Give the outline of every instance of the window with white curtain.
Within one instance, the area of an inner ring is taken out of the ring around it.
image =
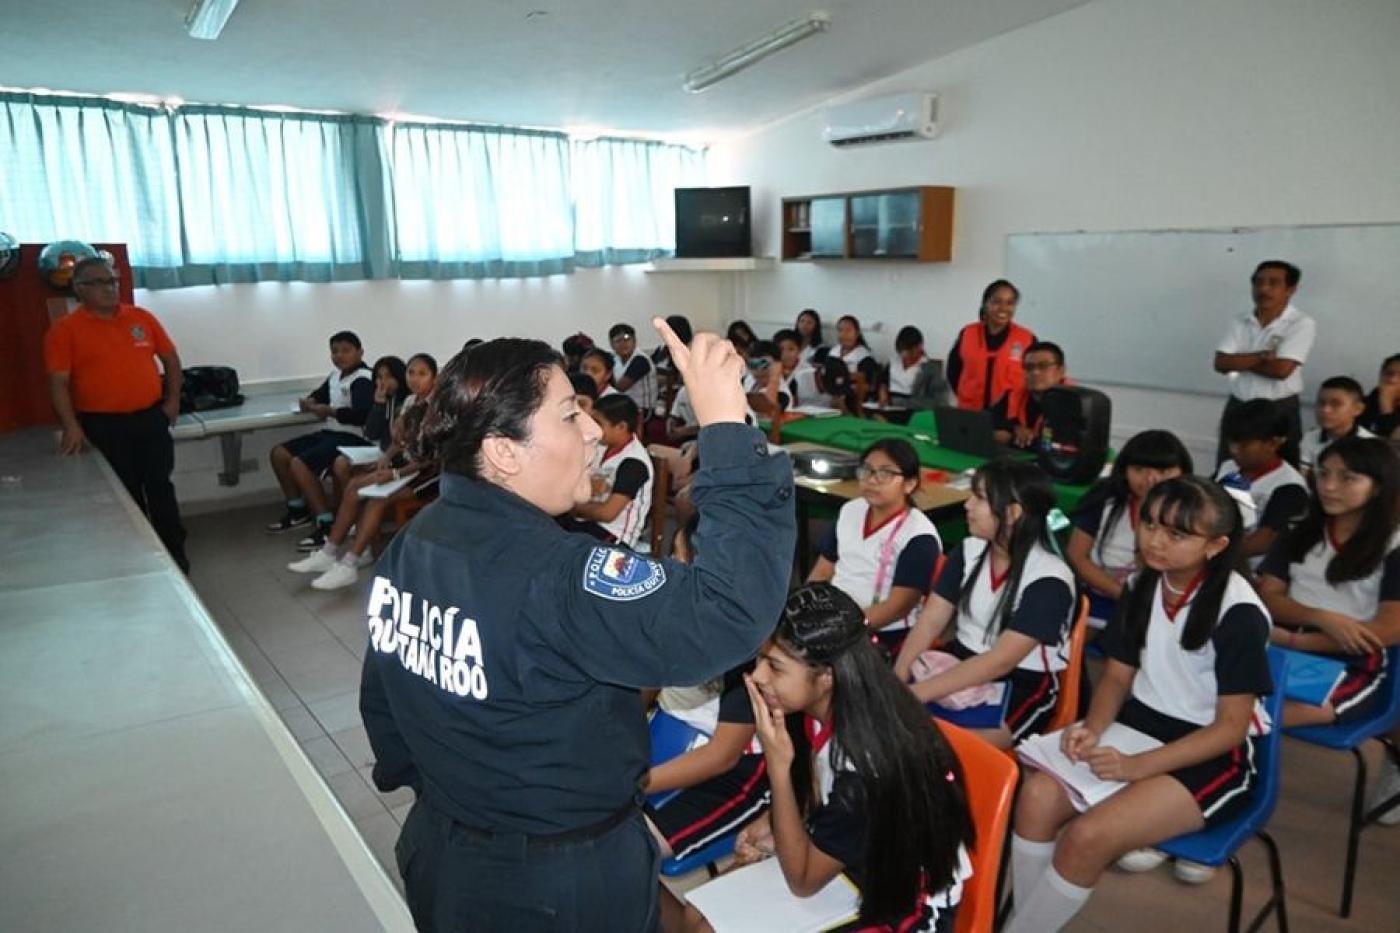
[[[585,266],[644,261],[673,250],[673,188],[704,184],[704,151],[638,140],[602,139],[570,142],[565,133],[449,124],[395,124],[374,118],[216,106],[151,107],[97,98],[0,92],[0,227],[29,243],[66,239],[128,243],[137,286],[153,287],[264,280],[323,281],[377,277],[438,278],[550,275]]]

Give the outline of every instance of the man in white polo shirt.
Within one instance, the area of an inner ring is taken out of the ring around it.
[[[1302,432],[1299,404],[1303,385],[1302,371],[1316,336],[1316,322],[1290,304],[1301,277],[1299,268],[1283,260],[1268,260],[1259,264],[1251,279],[1254,310],[1235,319],[1217,348],[1214,359],[1214,370],[1230,376],[1231,384],[1225,414],[1243,402],[1258,399],[1272,400],[1289,416],[1288,440],[1282,451],[1283,458],[1296,465],[1298,458],[1298,445]],[[1217,465],[1229,455],[1222,437],[1218,442]]]

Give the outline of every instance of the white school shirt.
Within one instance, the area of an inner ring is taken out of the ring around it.
[[[840,359],[848,368],[851,373],[857,372],[858,364],[868,358],[872,357],[870,350],[863,346],[858,344],[848,352],[843,350],[839,345],[832,350],[832,355]]]
[[[1179,642],[1195,596],[1178,609],[1174,619],[1167,615],[1163,602],[1163,585],[1160,577],[1153,596],[1146,641],[1132,688],[1133,697],[1153,710],[1179,720],[1202,726],[1214,723],[1219,692],[1216,675],[1216,637],[1234,637],[1235,631],[1219,631],[1198,650],[1186,651]],[[1268,611],[1250,583],[1238,573],[1232,573],[1222,598],[1217,629],[1242,624],[1249,624],[1261,614],[1266,626],[1264,643],[1259,650],[1266,651],[1268,626],[1272,626]],[[1265,735],[1271,726],[1264,706],[1256,699],[1254,720],[1250,728],[1250,735]]]
[[[360,381],[373,379],[372,372],[368,368],[360,367],[347,376],[337,369],[332,371],[327,378],[329,404],[333,410],[352,407],[352,386]],[[363,436],[363,425],[341,424],[333,415],[326,418],[323,424],[325,429],[344,432]]]
[[[1289,597],[1302,605],[1316,609],[1340,613],[1358,621],[1370,621],[1376,616],[1381,601],[1400,599],[1400,530],[1394,533],[1389,543],[1386,556],[1372,573],[1364,578],[1331,585],[1326,578],[1327,567],[1338,553],[1329,526],[1320,540],[1299,562],[1290,562],[1282,550],[1283,541],[1272,550],[1261,567],[1261,572],[1275,577],[1287,583]]]
[[[924,353],[909,367],[905,367],[900,354],[896,353],[891,359],[889,365],[889,391],[894,394],[909,395],[913,394],[914,385],[920,370],[930,358]]]
[[[617,389],[632,398],[641,412],[650,412],[657,399],[657,379],[655,366],[645,354],[638,351],[626,360],[619,358],[614,361],[613,380],[615,384],[622,379],[631,365],[640,360],[646,365],[647,371],[646,375],[636,381],[626,390]]]
[[[1121,578],[1136,570],[1136,535],[1132,513],[1132,502],[1125,503],[1117,519],[1110,528],[1105,525],[1116,502],[1111,499],[1104,504],[1101,514],[1098,531],[1091,552],[1099,565],[1106,571]]]
[[[1275,400],[1301,394],[1304,385],[1303,371],[1316,335],[1316,322],[1291,304],[1267,326],[1261,326],[1252,311],[1235,318],[1217,348],[1219,352],[1231,354],[1260,352],[1272,348],[1277,358],[1295,361],[1299,364],[1289,376],[1282,380],[1270,378],[1250,372],[1234,372],[1229,374],[1231,395],[1240,400],[1268,399]]]
[[[1300,441],[1300,466],[1310,470],[1315,469],[1319,458],[1324,450],[1336,441],[1324,436],[1324,431],[1320,426],[1304,433]],[[1362,438],[1372,438],[1376,436],[1358,423],[1353,426],[1352,433],[1344,436],[1354,436]]]
[[[975,654],[985,653],[996,640],[997,612],[1002,592],[992,589],[990,566],[983,566],[975,581],[970,578],[989,542],[969,536],[962,543],[962,580],[960,589],[965,590],[969,584],[973,586],[966,613],[962,609],[962,598],[957,601],[956,640],[962,647]],[[1012,610],[1017,609],[1029,586],[1043,579],[1060,580],[1073,594],[1075,587],[1073,571],[1061,558],[1037,544],[1028,555]],[[1044,646],[1047,650],[1033,650],[1017,663],[1018,669],[1046,673],[1062,671],[1068,667],[1067,649],[1071,624],[1077,605],[1071,599],[1069,611],[1061,625],[1062,638],[1058,646]]]
[[[831,398],[820,391],[817,382],[817,369],[808,362],[799,362],[792,372],[785,377],[784,384],[791,398],[791,405],[827,405]]]
[[[597,468],[605,476],[611,489],[619,467],[625,460],[638,460],[645,466],[647,480],[613,520],[598,523],[620,543],[629,547],[634,545],[649,515],[654,479],[652,463],[646,448],[637,437],[633,436],[629,443],[610,455],[605,452]]]
[[[852,598],[862,609],[871,606],[877,597],[881,600],[887,599],[893,589],[896,567],[902,552],[913,539],[923,536],[931,536],[942,550],[941,540],[933,523],[919,510],[912,507],[866,537],[865,526],[870,504],[862,498],[851,499],[841,507],[836,523],[837,559],[832,584]],[[917,604],[903,619],[897,620],[884,627],[883,631],[892,632],[908,629],[917,619],[921,607]],[[879,592],[875,590],[883,556],[886,564]]]
[[[1278,492],[1287,487],[1297,487],[1287,494],[1298,500],[1300,509],[1306,509],[1307,491],[1306,481],[1298,470],[1285,461],[1280,460],[1277,466],[1260,476],[1251,479],[1243,476],[1234,460],[1230,458],[1221,464],[1215,478],[1218,483],[1233,474],[1248,485],[1247,493],[1254,506],[1251,510],[1240,503],[1245,535],[1253,533],[1261,524],[1271,501]],[[1256,568],[1262,560],[1262,555],[1249,559],[1250,568]],[[1301,511],[1292,517],[1295,521],[1303,516]]]

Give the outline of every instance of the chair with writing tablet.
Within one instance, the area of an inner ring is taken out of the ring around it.
[[[1287,933],[1285,890],[1278,847],[1265,829],[1278,800],[1282,738],[1281,718],[1288,657],[1280,651],[1270,648],[1269,661],[1274,690],[1264,701],[1273,727],[1258,743],[1257,783],[1248,807],[1243,813],[1222,824],[1178,837],[1158,845],[1158,849],[1173,857],[1214,867],[1229,863],[1232,875],[1232,888],[1228,931],[1235,933],[1241,928],[1243,873],[1236,853],[1251,836],[1258,838],[1266,847],[1272,880],[1272,895],[1252,920],[1247,930],[1257,931],[1271,914],[1275,914],[1280,931]]]
[[[1400,644],[1387,649],[1387,671],[1376,702],[1377,712],[1372,716],[1357,721],[1330,725],[1300,727],[1286,730],[1289,737],[1329,749],[1351,752],[1355,762],[1355,774],[1347,841],[1347,849],[1339,914],[1344,919],[1349,917],[1353,897],[1361,831],[1376,822],[1380,816],[1400,806],[1400,795],[1393,796],[1367,811],[1364,803],[1367,778],[1367,765],[1361,749],[1371,739],[1378,741],[1393,763],[1400,767],[1400,753],[1389,734],[1400,720]]]
[[[1019,775],[1017,764],[1002,751],[971,732],[947,722],[935,719],[936,724],[952,748],[962,767],[964,784],[975,832],[975,845],[971,856],[973,876],[965,882],[954,925],[954,933],[991,933],[995,925],[997,893],[1003,866],[1003,857]]]

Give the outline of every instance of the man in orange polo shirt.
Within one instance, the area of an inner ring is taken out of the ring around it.
[[[120,302],[119,281],[113,268],[101,258],[88,258],[75,264],[72,288],[82,304],[72,313],[53,323],[45,338],[45,354],[53,404],[63,427],[60,450],[65,456],[79,453],[89,444],[101,451],[181,569],[190,569],[184,550],[185,535],[171,478],[174,464],[173,440],[168,429],[178,416],[182,368],[175,347],[159,322],[146,310]]]

